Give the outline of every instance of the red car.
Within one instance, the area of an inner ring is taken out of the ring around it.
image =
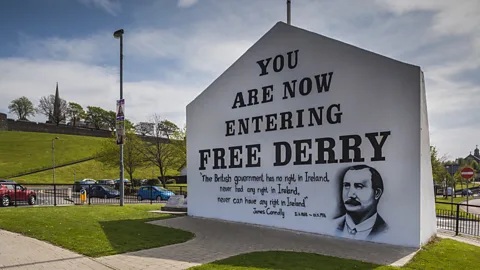
[[[16,198],[17,203],[19,201],[25,201],[29,203],[27,204],[34,205],[36,202],[36,198],[37,196],[35,192],[24,187],[14,182],[0,182],[0,207],[7,207],[13,204]],[[16,193],[15,191],[16,188]]]

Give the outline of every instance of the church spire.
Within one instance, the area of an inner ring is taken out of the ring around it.
[[[478,145],[476,145],[476,147],[474,151],[474,156],[478,158],[480,158],[480,151],[478,147]]]

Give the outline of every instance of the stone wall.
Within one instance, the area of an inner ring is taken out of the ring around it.
[[[82,136],[105,137],[103,138],[110,137],[114,134],[108,130],[97,130],[93,128],[88,128],[74,127],[67,125],[62,125],[57,126],[54,124],[41,123],[24,121],[16,121],[12,119],[7,119],[6,115],[0,112],[0,130],[31,132],[50,133],[59,134],[78,135]],[[155,141],[154,137],[142,136],[138,135],[142,140],[147,141],[154,143]],[[167,143],[170,141],[167,139],[162,139],[163,143]]]
[[[57,126],[53,124],[40,123],[23,121],[16,121],[12,119],[7,119],[7,130],[10,131],[38,132],[47,133],[65,134],[86,136],[103,137],[109,137],[112,135],[111,131],[105,130],[99,130],[84,128],[75,128],[71,126],[63,125]]]
[[[7,117],[7,115],[3,113],[0,113],[0,131],[4,131],[8,130]]]

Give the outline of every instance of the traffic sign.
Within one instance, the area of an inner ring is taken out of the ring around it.
[[[471,168],[465,167],[467,168],[462,169],[461,171],[461,175],[463,178],[468,179],[474,176],[474,170]]]

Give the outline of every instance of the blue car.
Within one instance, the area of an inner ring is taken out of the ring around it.
[[[119,191],[109,186],[97,185],[90,187],[90,192],[87,191],[87,195],[89,192],[89,197],[94,198],[94,197],[101,198],[106,198],[104,199],[113,198],[118,198],[120,195]]]
[[[145,199],[152,200],[158,200],[156,201],[164,200],[168,200],[171,196],[175,195],[173,192],[166,189],[162,187],[154,186],[142,186],[141,188],[140,186],[137,196],[137,200],[141,201]]]

